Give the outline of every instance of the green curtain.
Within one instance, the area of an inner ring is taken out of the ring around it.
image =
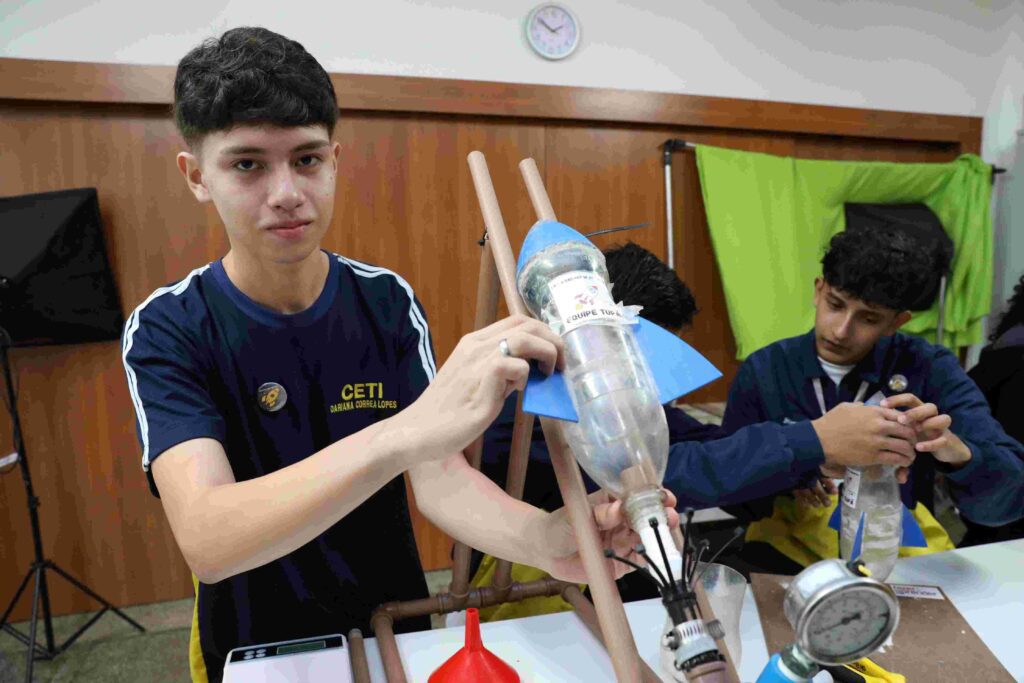
[[[983,335],[981,320],[989,311],[992,285],[991,167],[975,155],[964,155],[950,163],[902,163],[805,160],[698,145],[696,152],[701,184],[713,246],[723,280],[726,301],[740,359],[777,340],[807,332],[813,325],[813,280],[821,274],[821,258],[831,237],[845,228],[844,203],[923,203],[935,212],[955,244],[953,271],[947,286],[943,343],[952,348],[980,342]],[[903,329],[935,341],[938,302],[930,310],[917,313]]]

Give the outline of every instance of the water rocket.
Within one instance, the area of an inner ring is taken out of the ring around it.
[[[900,547],[927,547],[927,541],[919,524],[910,511],[905,505],[901,504],[901,530]],[[858,522],[858,526],[851,554],[851,558],[858,558],[861,554],[865,522],[865,515],[863,512]],[[828,526],[841,534],[841,512],[842,504],[838,504],[835,508],[829,520]]]
[[[721,377],[722,373],[698,352],[680,338],[657,325],[639,317],[635,317],[631,325],[639,346],[652,372],[658,391],[660,403],[666,404]],[[540,416],[578,423],[578,417],[562,372],[557,370],[548,377],[534,367],[530,372],[523,398],[523,411]],[[533,226],[524,240],[517,263],[517,278],[531,258],[543,249],[565,242],[580,242],[593,246],[585,236],[565,224],[555,221],[540,221]]]

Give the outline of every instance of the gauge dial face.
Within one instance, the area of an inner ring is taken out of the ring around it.
[[[807,618],[805,633],[811,656],[830,660],[839,659],[869,647],[878,640],[888,631],[892,616],[888,601],[877,589],[859,587],[840,591],[822,601]]]

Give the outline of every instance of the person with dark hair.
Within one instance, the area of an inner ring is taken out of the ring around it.
[[[899,549],[902,556],[953,548],[947,533],[933,516],[935,471],[945,474],[962,517],[991,527],[1024,517],[1024,447],[1008,436],[991,414],[982,395],[949,350],[897,332],[913,315],[909,309],[939,274],[923,245],[901,229],[883,228],[841,232],[834,236],[822,261],[823,275],[814,281],[815,326],[809,333],[772,344],[752,354],[742,365],[730,390],[723,426],[730,433],[763,421],[801,423],[864,401],[866,411],[898,410],[893,432],[881,447],[915,455],[912,466],[900,472],[902,500],[921,525],[929,547]],[[750,521],[742,557],[758,569],[791,574],[820,559],[838,556],[838,534],[826,525],[837,503],[834,477],[843,477],[843,468],[824,467],[795,492],[771,492],[780,494],[728,509]],[[895,432],[896,427],[912,426],[910,439]]]
[[[136,415],[143,467],[196,582],[196,606],[189,660],[193,681],[220,681],[227,653],[235,647],[368,628],[371,611],[383,602],[428,597],[414,539],[402,474],[407,470],[422,513],[452,535],[486,551],[535,565],[569,581],[585,577],[565,512],[549,513],[510,498],[467,463],[460,452],[492,422],[509,394],[524,385],[532,361],[548,374],[563,362],[561,339],[539,321],[513,316],[463,338],[438,371],[424,311],[406,280],[391,271],[321,250],[320,243],[332,219],[339,144],[330,140],[338,110],[329,76],[301,44],[262,28],[238,28],[203,43],[181,59],[175,78],[175,118],[189,149],[178,154],[177,165],[196,199],[216,206],[231,246],[224,258],[198,268],[177,283],[156,290],[129,316],[123,338],[123,360]],[[638,537],[625,526],[620,503],[593,496],[595,522],[619,554],[629,554]],[[424,618],[397,623],[399,631],[430,627]]]
[[[632,242],[612,247],[603,251],[610,278],[614,285],[613,296],[627,304],[642,306],[640,316],[677,335],[690,325],[698,310],[693,293],[674,271],[651,252]]]
[[[1018,441],[1024,443],[1024,274],[1015,286],[1007,308],[989,339],[991,343],[982,350],[978,363],[968,373],[982,391],[995,417],[1009,435]],[[1020,538],[1024,538],[1024,520],[999,527],[987,527],[965,520],[967,531],[961,545],[966,546]]]

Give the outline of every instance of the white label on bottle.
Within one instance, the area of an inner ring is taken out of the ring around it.
[[[625,324],[626,321],[621,311],[612,299],[606,281],[596,273],[581,271],[573,271],[554,278],[548,285],[563,325],[563,334],[583,325],[595,322]]]
[[[855,507],[857,501],[861,476],[861,471],[847,467],[845,480],[845,484],[843,488],[843,504],[851,507]]]
[[[898,597],[942,600],[946,599],[937,587],[929,586],[901,584],[890,584],[890,586]]]

